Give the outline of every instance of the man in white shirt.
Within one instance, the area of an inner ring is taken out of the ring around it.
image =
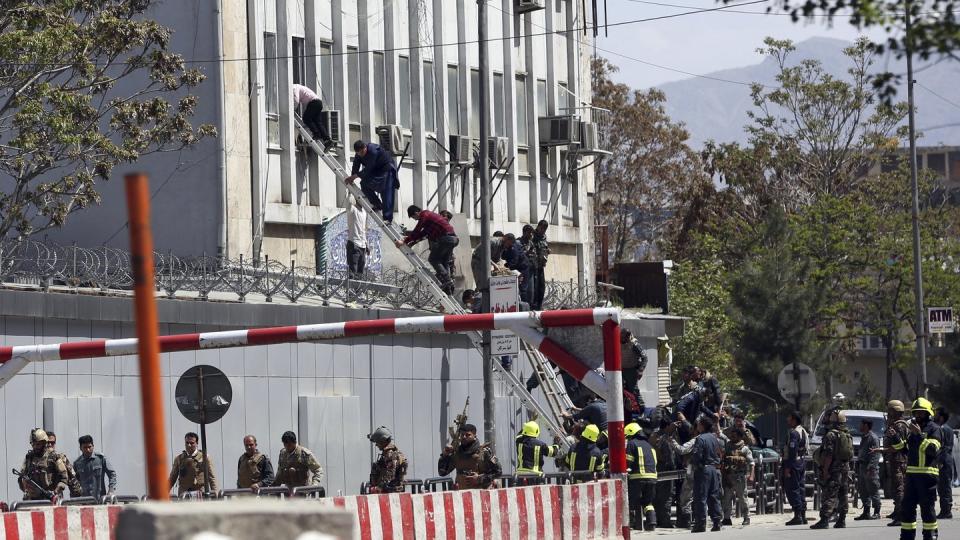
[[[369,252],[366,240],[366,213],[358,200],[350,195],[351,204],[347,212],[347,229],[348,237],[346,245],[346,255],[351,278],[360,278],[364,272],[366,256]]]
[[[293,84],[292,87],[294,107],[300,105],[302,112],[301,117],[306,127],[311,130],[314,138],[322,142],[325,150],[329,150],[334,144],[321,118],[323,107],[321,99],[310,89],[302,85],[297,84]]]

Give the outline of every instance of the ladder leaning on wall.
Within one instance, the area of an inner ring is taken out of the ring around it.
[[[545,410],[542,405],[534,399],[522,381],[510,371],[503,369],[499,361],[494,360],[492,364],[512,393],[530,411],[554,433],[563,437],[561,414],[570,407],[570,401],[553,368],[552,363],[538,351],[521,340],[545,395],[550,411]],[[431,267],[408,246],[398,248],[414,269],[417,277],[421,283],[434,297],[446,313],[455,314],[465,314],[467,310],[442,290]],[[349,175],[337,159],[325,152],[323,147],[315,140],[298,115],[294,115],[295,125],[299,133],[326,166],[333,172],[339,182],[343,182]],[[374,211],[369,202],[355,182],[346,184],[347,190],[352,194],[387,237],[391,244],[403,238],[401,231],[393,224],[385,222],[379,212]],[[466,333],[476,349],[482,353],[482,345],[481,334],[477,332]]]

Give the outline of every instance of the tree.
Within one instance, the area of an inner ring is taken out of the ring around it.
[[[599,125],[600,147],[613,153],[601,161],[596,169],[596,194],[595,221],[609,227],[615,262],[632,260],[639,247],[645,247],[648,252],[656,249],[665,232],[675,195],[686,184],[704,176],[696,155],[687,145],[688,134],[682,125],[671,122],[664,109],[665,96],[660,90],[632,91],[625,85],[614,83],[610,77],[618,69],[603,58],[592,60],[593,106],[610,111]]]
[[[0,130],[0,236],[25,236],[63,225],[69,214],[99,201],[96,182],[108,179],[116,164],[131,163],[152,152],[176,150],[193,145],[201,137],[216,134],[211,126],[190,126],[198,99],[187,92],[205,79],[198,70],[184,68],[184,59],[168,50],[171,31],[143,15],[160,3],[153,0],[6,1],[0,9]]]

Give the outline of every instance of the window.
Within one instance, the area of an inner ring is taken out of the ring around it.
[[[277,39],[274,33],[264,33],[264,47],[265,67],[264,71],[265,83],[265,107],[267,127],[267,141],[269,146],[276,147],[280,146],[279,125],[279,107],[277,51]]]
[[[306,56],[305,39],[301,37],[293,37],[292,40],[293,79],[293,83],[312,87],[312,84],[308,85],[306,81]]]
[[[386,123],[385,117],[386,103],[386,87],[385,58],[383,52],[373,52],[373,74],[372,79],[374,87],[373,90],[374,95],[373,114],[373,120],[376,125],[382,125]]]
[[[882,340],[880,336],[861,336],[858,345],[860,350],[871,350],[884,349],[883,345]]]
[[[410,62],[409,57],[399,56],[399,72],[398,76],[399,80],[399,112],[398,116],[400,125],[407,128],[411,128],[411,110],[412,106],[411,93],[411,83]]]
[[[926,155],[926,168],[930,169],[937,173],[941,179],[946,177],[946,156],[942,153],[932,153]]]
[[[528,124],[526,97],[526,78],[522,75],[516,76],[515,103],[515,107],[517,122],[517,132],[516,134],[518,145],[523,146],[528,146]],[[521,171],[526,171],[526,168],[522,168]]]
[[[572,114],[573,111],[570,109],[571,96],[568,91],[566,83],[562,82],[558,83],[559,88],[558,93],[558,99],[557,108],[558,114]]]
[[[950,181],[955,183],[960,182],[960,152],[953,151],[949,153],[949,167]]]
[[[489,100],[494,110],[494,120],[493,133],[496,137],[505,135],[505,108],[504,81],[503,74],[493,73],[494,91],[493,97]]]
[[[358,124],[361,122],[360,91],[360,66],[358,49],[355,47],[347,47],[348,59],[348,90],[349,112],[349,122]]]
[[[423,65],[423,84],[424,106],[424,130],[428,132],[436,132],[436,91],[434,83],[433,63],[429,61],[425,61]]]
[[[325,108],[332,109],[336,109],[336,96],[333,90],[334,86],[333,82],[334,78],[333,73],[332,46],[330,43],[320,43],[319,47],[320,61],[320,85],[321,99],[323,100]]]
[[[545,116],[549,113],[547,97],[547,85],[546,81],[542,79],[538,79],[536,83],[536,92],[538,108],[542,115]]]
[[[459,109],[459,81],[458,66],[452,65],[447,69],[448,89],[447,95],[448,99],[448,104],[447,111],[450,124],[449,132],[453,134],[463,134],[460,130]]]
[[[471,104],[470,135],[475,138],[479,138],[480,126],[480,100],[479,96],[480,86],[480,75],[479,70],[472,69],[470,74],[472,95]]]

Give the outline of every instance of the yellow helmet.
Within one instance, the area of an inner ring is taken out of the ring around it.
[[[632,422],[624,427],[624,433],[626,437],[632,437],[637,434],[641,430],[641,426],[637,422]]]
[[[917,412],[919,411],[926,412],[932,417],[934,414],[932,403],[924,397],[919,397],[913,402],[911,410],[913,412]]]
[[[30,445],[34,444],[38,442],[48,442],[48,435],[43,429],[39,428],[34,428],[30,434]]]
[[[582,430],[581,437],[592,442],[596,442],[598,440],[600,433],[598,426],[594,424],[589,424]]]
[[[523,426],[522,431],[522,435],[532,437],[538,437],[540,433],[540,428],[538,424],[534,421],[527,421]]]

